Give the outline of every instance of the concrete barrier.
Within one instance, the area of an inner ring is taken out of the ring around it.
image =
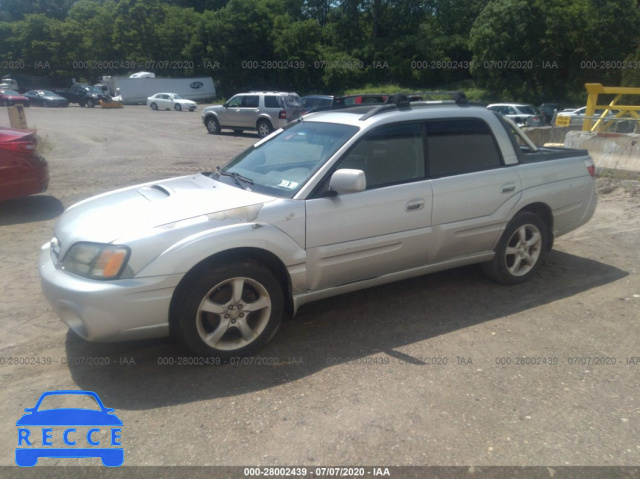
[[[587,149],[598,167],[631,171],[640,172],[640,134],[610,133],[605,132],[601,133],[578,131],[571,131],[567,133],[564,143],[564,147],[573,148]]]
[[[563,143],[568,132],[573,131],[581,130],[581,125],[571,125],[566,127],[546,126],[548,127],[532,127],[523,129],[524,133],[530,138],[535,145],[543,145],[547,143]]]

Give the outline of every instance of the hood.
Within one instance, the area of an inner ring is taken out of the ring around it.
[[[249,221],[255,217],[264,203],[274,198],[251,192],[216,181],[203,174],[197,174],[138,185],[93,197],[71,206],[60,218],[55,228],[55,234],[61,244],[61,254],[65,253],[67,248],[79,241],[110,243],[125,239],[147,236],[161,230],[171,229],[175,223],[206,215],[215,218],[226,218],[224,211],[234,210],[234,216],[238,217],[240,212],[245,211],[244,220]]]

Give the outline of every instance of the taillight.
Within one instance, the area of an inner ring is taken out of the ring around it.
[[[0,143],[0,148],[5,150],[12,151],[20,153],[32,153],[36,148],[36,143],[33,141],[12,141],[10,142]]]
[[[584,160],[585,165],[591,177],[595,177],[595,166],[593,160],[589,159],[590,160]]]
[[[279,113],[279,119],[286,119],[287,117],[286,112],[285,110],[281,110]]]

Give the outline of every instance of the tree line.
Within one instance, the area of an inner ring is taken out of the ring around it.
[[[334,94],[368,85],[396,84],[407,90],[432,90],[462,85],[480,88],[485,99],[529,101],[566,101],[584,96],[584,82],[640,86],[640,8],[635,0],[167,0],[0,0],[0,74],[7,76],[17,73],[45,76],[58,86],[69,85],[71,78],[94,81],[103,75],[124,75],[143,70],[170,77],[212,76],[221,95],[228,96],[241,90],[262,89]]]

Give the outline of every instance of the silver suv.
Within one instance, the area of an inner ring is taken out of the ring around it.
[[[300,117],[302,110],[302,101],[296,93],[276,92],[248,92],[234,95],[231,99],[221,105],[217,105],[205,108],[202,114],[203,122],[210,134],[219,134],[222,128],[233,129],[237,134],[247,130],[256,130],[261,138],[266,137],[273,131]]]

